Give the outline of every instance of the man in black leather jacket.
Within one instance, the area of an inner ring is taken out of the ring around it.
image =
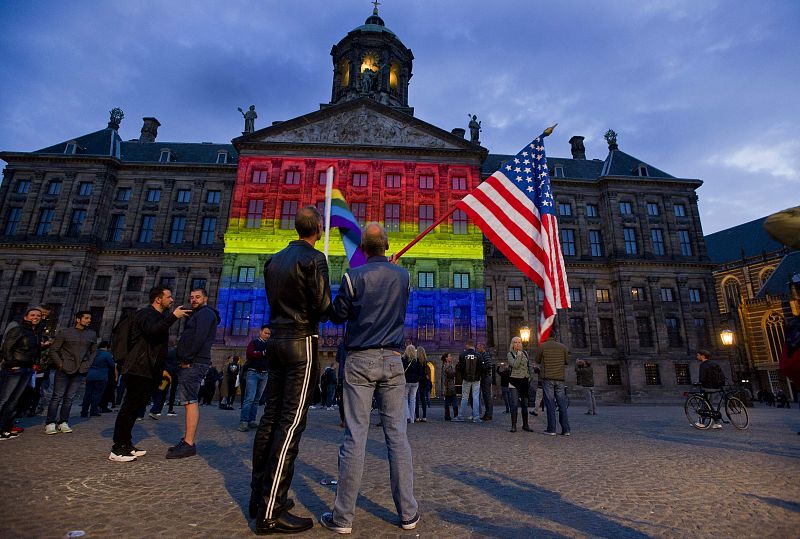
[[[319,324],[332,306],[327,262],[324,255],[313,247],[323,233],[322,219],[315,206],[306,206],[296,214],[295,225],[299,237],[265,263],[264,278],[270,314],[269,324],[273,332],[269,342],[270,362],[266,405],[255,436],[253,450],[253,469],[251,485],[250,516],[256,518],[256,532],[262,534],[302,532],[313,527],[313,519],[297,517],[287,511],[295,504],[287,496],[294,472],[294,462],[299,450],[299,442],[306,425],[309,400],[318,377],[318,342]]]
[[[31,378],[35,361],[39,358],[40,350],[40,339],[36,328],[42,317],[42,311],[37,308],[27,310],[22,320],[15,326],[7,330],[4,336],[0,356],[3,362],[0,371],[0,440],[14,438],[18,434],[12,431],[14,415],[18,402]]]

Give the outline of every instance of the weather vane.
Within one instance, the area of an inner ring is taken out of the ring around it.
[[[378,1],[379,0],[375,0],[372,2],[374,6],[374,12],[373,10],[374,15],[378,15],[378,6],[381,5]]]

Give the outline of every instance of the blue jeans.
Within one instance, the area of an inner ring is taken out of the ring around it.
[[[107,380],[87,380],[81,411],[82,415],[87,415],[90,413],[94,415],[99,414],[99,403],[106,386]]]
[[[193,363],[189,366],[178,369],[178,381],[181,401],[183,405],[190,404],[194,404],[198,403],[198,396],[201,383],[210,367],[210,364],[197,363]]]
[[[329,408],[335,404],[335,400],[336,384],[329,383],[326,387],[326,393],[325,406]]]
[[[13,370],[4,368],[0,370],[0,431],[5,432],[10,431],[13,425],[14,416],[19,401],[27,385],[31,381],[32,372],[32,368],[18,368],[18,370]]]
[[[399,352],[380,349],[349,352],[346,361],[343,388],[343,403],[345,408],[346,426],[344,441],[339,451],[338,482],[332,520],[339,526],[351,526],[354,519],[355,508],[363,472],[365,451],[370,424],[370,414],[373,395],[377,391],[383,430],[388,452],[391,491],[395,506],[401,520],[410,520],[418,512],[418,505],[413,493],[413,472],[411,448],[406,435],[407,406],[404,371]]]
[[[472,418],[475,420],[480,418],[479,410],[480,402],[480,381],[468,381],[464,380],[462,383],[462,396],[460,412],[459,414],[462,419],[467,420],[469,416],[466,415],[466,410],[468,405],[470,393],[472,394],[473,403],[472,406]]]
[[[419,383],[405,383],[407,415],[406,417],[408,422],[413,422],[415,418],[416,399]]]
[[[47,424],[68,422],[70,415],[73,400],[81,385],[87,375],[78,373],[68,374],[60,370],[55,373],[54,385],[52,397],[49,404],[46,421]]]
[[[268,380],[268,372],[261,373],[252,369],[245,370],[245,390],[244,403],[241,410],[240,417],[241,422],[251,423],[255,422],[260,401]]]
[[[543,392],[543,397],[546,409],[547,419],[547,432],[556,432],[555,417],[555,404],[558,403],[558,417],[562,433],[566,433],[570,432],[570,427],[567,412],[567,405],[565,397],[565,386],[564,381],[556,380],[547,380],[542,380]]]

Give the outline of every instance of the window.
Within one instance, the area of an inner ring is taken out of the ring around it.
[[[764,287],[771,276],[774,272],[774,268],[768,268],[763,270],[759,276],[759,281],[760,283],[759,288],[760,288]]]
[[[255,267],[243,266],[239,268],[238,277],[238,281],[236,282],[243,283],[253,283],[255,274]]]
[[[59,195],[61,191],[62,185],[62,181],[58,180],[56,181],[51,181],[48,186],[47,195]]]
[[[367,187],[368,183],[368,173],[353,173],[352,178],[352,187]]]
[[[692,303],[700,303],[701,301],[701,293],[700,289],[696,288],[689,288],[689,301]]]
[[[93,189],[93,184],[90,182],[79,182],[78,195],[81,196],[91,196]]]
[[[563,202],[565,203],[558,203],[558,211],[559,215],[564,216],[572,216],[572,204],[567,202]]]
[[[585,323],[583,317],[570,317],[569,321],[572,346],[578,348],[585,348],[587,345],[585,329]]]
[[[434,272],[418,272],[418,288],[434,288]]]
[[[231,331],[232,335],[237,336],[248,336],[251,310],[251,302],[236,301],[233,306],[233,315]]]
[[[607,385],[621,385],[621,372],[620,365],[616,364],[606,365],[607,381]]]
[[[589,217],[598,217],[599,213],[598,212],[598,206],[595,204],[586,204],[586,216]]]
[[[287,185],[300,185],[301,175],[300,170],[288,170],[285,172],[285,176],[284,183]]]
[[[562,165],[555,165],[553,169],[553,177],[559,178],[563,178],[564,176],[564,169]]]
[[[434,223],[434,205],[420,205],[419,210],[419,231],[421,232],[425,230]]]
[[[562,254],[565,256],[574,256],[576,251],[575,244],[574,230],[570,229],[561,229],[560,234],[561,238],[561,242]]]
[[[33,286],[37,275],[37,272],[33,270],[23,270],[20,276],[19,286]]]
[[[294,228],[294,222],[298,209],[298,201],[282,201],[280,229],[290,230]]]
[[[602,242],[601,233],[599,230],[589,230],[589,240],[590,246],[591,256],[598,257],[603,256]]]
[[[570,299],[572,304],[579,303],[583,302],[582,301],[582,290],[579,288],[570,288],[569,291]]]
[[[645,288],[641,287],[631,287],[631,296],[633,301],[638,302],[642,301],[646,301]]]
[[[596,291],[596,303],[610,303],[610,290],[606,289],[598,288]]]
[[[673,289],[669,288],[661,288],[661,301],[664,302],[673,302],[674,300],[674,293]]]
[[[673,347],[681,347],[683,344],[683,340],[681,335],[677,318],[673,317],[666,317],[665,322],[667,330],[668,346]]]
[[[216,205],[220,204],[221,192],[218,190],[212,190],[207,192],[206,203],[208,204],[212,204]]]
[[[187,189],[179,189],[177,192],[177,197],[176,201],[180,204],[187,204],[190,202],[191,194],[191,190]]]
[[[657,203],[647,203],[647,214],[650,216],[657,216],[660,214],[659,209],[659,207]]]
[[[650,348],[654,345],[652,325],[649,317],[645,316],[636,317],[636,324],[639,343],[639,347],[644,348]]]
[[[631,228],[623,228],[626,254],[633,255],[637,254],[638,250],[635,232],[635,229]]]
[[[536,299],[539,304],[541,305],[543,303],[544,299],[544,291],[540,288],[537,287],[535,290]]]
[[[226,164],[228,161],[228,153],[223,151],[219,152],[218,151],[216,162],[216,164]]]
[[[460,235],[468,233],[468,218],[466,213],[462,210],[459,209],[454,211],[452,219],[453,221],[453,234],[458,234]]]
[[[327,185],[327,171],[321,171],[319,172],[318,173],[318,185]]]
[[[675,363],[676,383],[678,385],[692,385],[689,364],[687,363]]]
[[[508,301],[522,301],[522,287],[515,287],[511,286],[513,287],[508,287],[507,291],[507,295]]]
[[[467,190],[467,177],[452,177],[452,190]]]
[[[172,276],[162,276],[159,281],[159,285],[171,289],[169,290],[174,290],[176,282],[176,277]]]
[[[651,238],[654,255],[665,255],[665,250],[662,229],[655,229],[651,229]]]
[[[637,171],[637,176],[644,177],[650,176],[649,175],[647,165],[641,164],[637,167],[636,173]]]
[[[200,240],[200,245],[213,245],[215,238],[215,231],[217,219],[216,217],[204,217],[202,222],[202,226]]]
[[[160,154],[159,161],[161,163],[168,163],[172,160],[171,151],[168,149],[163,149]]]
[[[686,217],[686,210],[685,205],[681,204],[676,204],[673,206],[674,210],[674,215],[677,217]]]
[[[646,385],[661,385],[660,373],[658,364],[654,363],[645,363],[644,366],[645,377]]]
[[[469,273],[453,273],[453,288],[458,289],[469,289]]]
[[[435,337],[434,307],[430,306],[419,306],[417,309],[417,339],[421,341],[426,341],[433,340]]]
[[[490,301],[493,299],[493,295],[492,288],[491,286],[486,286],[485,289],[485,299],[486,301]]]
[[[52,287],[64,288],[68,286],[70,277],[70,273],[63,271],[55,272]]]
[[[186,216],[174,216],[172,220],[170,234],[170,238],[169,242],[172,244],[176,244],[183,243],[184,233],[185,228],[186,224]]]
[[[67,231],[66,235],[69,237],[76,237],[80,236],[81,229],[84,222],[86,218],[86,210],[82,209],[73,210],[71,219]]]
[[[264,201],[262,200],[248,200],[248,206],[245,225],[246,228],[260,228],[263,213]]]
[[[465,306],[458,306],[453,308],[453,339],[456,341],[464,341],[470,338],[470,334],[471,316],[469,307]]]
[[[207,279],[203,278],[193,278],[191,281],[191,289],[196,289],[201,288],[206,289],[207,285]]]
[[[385,177],[385,188],[401,188],[401,174],[387,174]]]
[[[678,233],[680,247],[682,255],[687,256],[692,256],[692,249],[689,234],[689,232],[685,230],[679,230]]]
[[[105,275],[101,275],[96,277],[94,288],[95,291],[109,291],[111,282],[111,276]]]
[[[772,362],[777,363],[782,353],[784,344],[786,340],[785,333],[785,322],[782,313],[773,310],[768,316],[764,322],[764,328],[767,338],[767,342]]]
[[[696,341],[699,346],[708,346],[711,344],[709,338],[705,318],[694,318],[693,322],[695,334]]]
[[[268,172],[265,170],[254,170],[251,177],[251,183],[256,184],[266,184],[268,180]]]
[[[434,176],[430,175],[419,175],[419,188],[428,190],[433,189],[434,185]]]
[[[148,243],[152,241],[152,239],[155,223],[156,217],[153,215],[143,215],[142,217],[138,240],[141,243]]]
[[[601,346],[605,348],[612,348],[616,347],[616,343],[614,327],[614,323],[612,318],[599,318],[600,336]]]
[[[74,142],[70,142],[65,145],[65,147],[64,154],[69,155],[74,155],[76,151],[78,145]]]
[[[391,203],[389,204],[385,204],[384,209],[384,226],[387,232],[400,232],[400,204],[396,203]]]
[[[111,216],[111,223],[108,229],[108,241],[122,241],[122,234],[125,230],[125,215],[116,214]]]
[[[620,202],[619,205],[620,214],[623,215],[628,215],[632,214],[632,206],[630,202]]]
[[[90,325],[90,329],[94,330],[96,334],[99,334],[103,319],[105,308],[103,307],[90,307],[91,321]]]
[[[508,330],[509,328],[509,334],[507,342],[509,342],[515,337],[520,337],[520,329],[526,325],[522,317],[515,316],[511,316],[509,319]]]
[[[30,189],[31,181],[26,179],[22,180],[18,180],[15,187],[15,194],[28,194]]]
[[[140,292],[142,288],[143,282],[143,276],[129,276],[127,280],[126,287],[126,291],[131,292]]]
[[[146,190],[146,201],[150,203],[156,203],[160,201],[161,192],[161,188],[151,188]]]
[[[4,230],[4,234],[9,235],[16,234],[17,228],[21,218],[22,209],[18,207],[13,207],[9,209],[6,220],[6,224]]]
[[[55,212],[55,210],[51,208],[42,208],[39,213],[39,217],[36,229],[36,236],[42,236],[47,235],[50,229]]]
[[[357,222],[361,226],[365,225],[366,219],[366,203],[362,202],[355,202],[351,204],[351,211]]]
[[[130,187],[119,187],[116,193],[115,200],[119,202],[126,202],[130,201],[132,190]]]
[[[725,301],[728,310],[735,310],[739,305],[741,298],[739,282],[734,277],[724,280],[723,285]]]

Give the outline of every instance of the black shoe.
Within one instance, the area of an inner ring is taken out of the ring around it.
[[[510,430],[508,431],[513,433],[517,432],[516,426],[512,426]]]
[[[90,413],[90,417],[100,417],[102,414],[98,412],[92,412],[94,413]]]
[[[258,517],[259,501],[259,496],[251,496],[248,506],[248,515],[250,519],[254,519]],[[295,503],[293,499],[287,499],[285,511],[288,511],[295,507]]]
[[[285,510],[278,518],[270,520],[259,518],[256,521],[255,530],[257,534],[262,535],[282,533],[283,534],[299,533],[311,529],[314,524],[313,519],[301,517],[292,514]]]
[[[532,430],[529,426],[523,426],[522,430],[528,432],[533,432],[533,428]]]
[[[529,411],[530,415],[536,416],[540,415],[535,411]]]
[[[182,438],[179,443],[175,446],[169,448],[166,455],[166,459],[177,459],[189,457],[196,455],[196,444],[187,444]]]

